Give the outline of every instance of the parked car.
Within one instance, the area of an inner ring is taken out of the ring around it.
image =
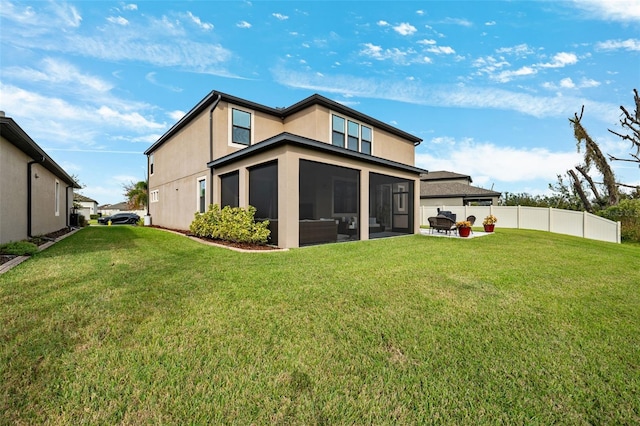
[[[98,223],[100,224],[107,225],[110,220],[112,224],[135,224],[141,219],[138,215],[134,213],[117,213],[110,216],[106,216],[98,218]]]

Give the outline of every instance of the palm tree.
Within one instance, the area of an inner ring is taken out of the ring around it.
[[[127,201],[131,209],[140,210],[147,206],[148,198],[148,183],[145,181],[140,181],[136,183],[132,182],[124,185],[125,193],[125,197],[127,197]]]

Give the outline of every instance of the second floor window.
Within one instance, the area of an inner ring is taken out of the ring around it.
[[[357,122],[332,114],[332,127],[331,144],[370,155],[372,154],[372,128],[362,125]]]
[[[345,119],[339,116],[333,115],[332,118],[332,144],[337,146],[344,147],[345,145]]]
[[[247,145],[251,145],[251,114],[247,112],[235,109],[232,109],[232,142],[238,144]]]

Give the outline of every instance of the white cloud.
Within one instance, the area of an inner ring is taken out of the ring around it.
[[[416,166],[432,170],[462,170],[473,177],[474,184],[485,185],[498,181],[507,183],[526,182],[539,179],[548,182],[555,182],[557,174],[572,167],[580,161],[580,154],[575,152],[553,152],[546,149],[534,148],[499,147],[494,144],[477,142],[470,138],[463,138],[459,140],[447,136],[436,138],[435,143],[440,146],[437,156],[428,152],[429,142],[424,142],[417,148],[416,157]],[[474,155],[468,155],[471,151]]]
[[[271,70],[275,81],[285,86],[333,93],[348,94],[365,98],[383,99],[393,101],[405,102],[410,104],[447,107],[509,110],[540,118],[547,117],[571,117],[576,111],[577,106],[584,105],[599,120],[608,124],[618,120],[618,105],[595,102],[581,97],[569,96],[540,96],[502,89],[452,85],[430,85],[415,81],[365,78],[345,75],[324,76],[321,80],[315,74],[289,70],[279,66]]]
[[[399,65],[407,65],[413,63],[430,63],[432,59],[417,56],[417,52],[412,49],[403,50],[398,48],[385,49],[380,46],[369,43],[365,43],[363,49],[360,50],[359,54],[379,61],[391,60],[393,62]]]
[[[272,13],[272,16],[279,20],[284,21],[282,20],[287,20],[289,17],[280,13]]]
[[[56,14],[70,27],[76,28],[80,26],[82,18],[75,7],[66,3],[54,5],[54,9]]]
[[[515,55],[520,57],[529,55],[534,53],[534,51],[531,47],[524,43],[515,46],[509,47],[504,47],[496,49],[496,53],[501,54],[506,54]]]
[[[527,66],[525,66],[513,71],[508,70],[500,72],[500,73],[492,78],[500,82],[506,82],[511,81],[514,77],[518,77],[532,75],[536,74],[538,72],[535,69]]]
[[[484,25],[487,26],[492,26],[496,25],[496,21],[488,21],[487,23],[486,21]]]
[[[417,10],[416,13],[417,15],[422,16],[426,13],[422,10]]]
[[[14,67],[5,68],[2,72],[6,75],[22,81],[41,82],[54,85],[70,84],[72,85],[65,90],[78,89],[78,86],[85,87],[97,92],[107,92],[113,88],[113,85],[98,77],[82,73],[78,68],[68,62],[51,58],[45,58],[40,62],[41,69],[37,70],[32,68]]]
[[[129,21],[125,18],[121,16],[115,17],[112,16],[107,18],[107,21],[112,23],[115,24],[125,26],[129,24]]]
[[[572,53],[561,52],[554,55],[552,62],[546,63],[541,63],[536,65],[543,68],[559,68],[563,67],[567,65],[572,65],[577,63],[578,59],[576,55]]]
[[[576,86],[574,82],[573,82],[571,78],[565,78],[561,80],[560,81],[560,87],[567,88],[575,88]]]
[[[381,20],[377,22],[378,27],[379,26],[381,26],[385,27],[390,25],[387,21]]]
[[[135,4],[125,4],[123,7],[124,10],[129,10],[131,11],[139,9],[137,8],[139,7]]]
[[[429,45],[435,45],[437,42],[435,40],[431,39],[424,39],[417,42],[418,44]]]
[[[583,78],[580,83],[580,87],[583,88],[590,88],[597,87],[601,85],[601,83],[595,80],[591,79]]]
[[[194,15],[190,12],[191,11],[187,12],[187,15],[193,23],[195,23],[197,26],[206,31],[209,31],[213,29],[214,25],[210,23],[202,22],[200,18]]]
[[[402,23],[398,25],[393,27],[394,31],[395,31],[399,34],[404,36],[411,35],[417,31],[417,29],[412,25],[408,23]]]
[[[455,50],[452,48],[448,46],[436,46],[426,49],[426,50],[431,53],[440,54],[455,54]]]
[[[174,111],[170,111],[166,114],[174,121],[177,121],[184,117],[186,113],[185,112],[178,109]]]
[[[249,22],[245,21],[241,21],[237,23],[236,26],[240,28],[244,28],[247,29],[252,27],[252,26]]]
[[[573,5],[578,8],[585,10],[593,19],[598,19],[611,21],[634,22],[640,21],[640,3],[636,0],[573,0]]]
[[[450,24],[468,27],[474,26],[472,22],[466,19],[456,18],[447,17],[447,18],[439,22],[445,24]]]
[[[595,46],[597,50],[619,50],[636,51],[640,51],[640,39],[629,39],[625,40],[609,40],[602,42],[597,43]]]

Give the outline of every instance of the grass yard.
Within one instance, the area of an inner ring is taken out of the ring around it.
[[[148,227],[86,227],[0,277],[0,424],[127,424],[154,423],[177,424],[392,424],[639,424],[640,416],[640,246],[611,244],[541,232],[497,229],[496,235],[468,240],[415,236],[313,247],[286,252],[247,254],[206,246],[176,235]]]

